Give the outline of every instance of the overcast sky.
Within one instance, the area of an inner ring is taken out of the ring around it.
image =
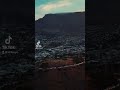
[[[76,12],[85,11],[85,0],[35,0],[35,20],[36,20],[43,17],[45,14],[52,13],[57,13],[72,12]]]

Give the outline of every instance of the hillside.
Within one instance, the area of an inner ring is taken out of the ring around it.
[[[75,33],[77,34],[84,33],[85,29],[84,31],[85,21],[85,12],[77,12],[75,13],[63,13],[53,14],[49,14],[45,15],[42,19],[38,19],[35,23],[35,28],[37,33],[44,32],[54,33],[58,32],[61,33]]]

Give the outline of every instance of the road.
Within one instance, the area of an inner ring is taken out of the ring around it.
[[[17,86],[15,89],[16,90],[28,90],[26,89],[31,90],[84,90],[85,88],[85,62],[80,62],[82,63],[72,65],[57,67],[47,68],[46,70],[42,70],[42,68],[38,68],[40,69],[36,72],[35,71],[35,76],[34,80],[27,82],[22,85]]]

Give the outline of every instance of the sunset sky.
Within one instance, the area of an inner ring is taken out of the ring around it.
[[[45,14],[53,13],[57,13],[72,12],[76,12],[85,11],[85,0],[35,0],[35,20],[36,20],[43,17]]]

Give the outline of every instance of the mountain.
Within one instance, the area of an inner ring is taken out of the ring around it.
[[[63,13],[51,14],[47,14],[42,18],[35,21],[35,25],[36,33],[40,33],[44,32],[49,33],[59,33],[57,32],[65,34],[69,33],[70,34],[72,33],[77,34],[84,33],[85,31],[85,12],[75,12],[73,13]]]

